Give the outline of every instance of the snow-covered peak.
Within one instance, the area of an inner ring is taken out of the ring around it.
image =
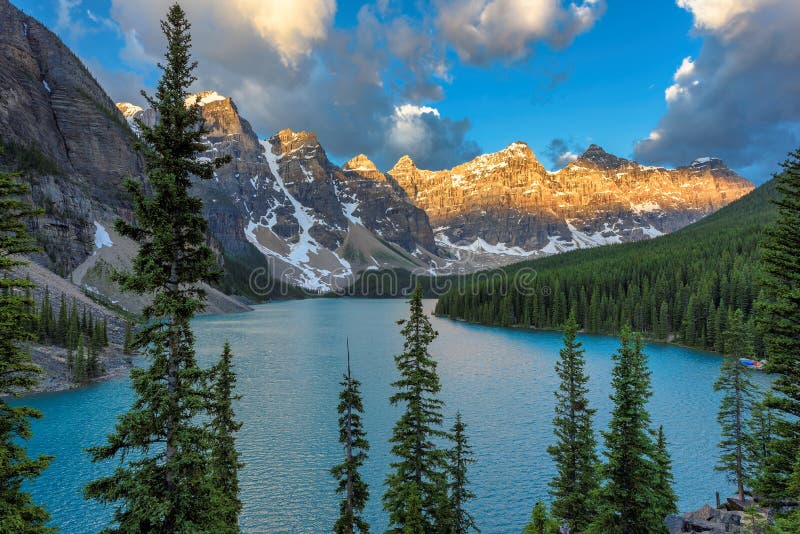
[[[126,119],[130,120],[133,117],[138,113],[144,111],[141,107],[131,103],[127,102],[121,102],[116,104],[117,107]]]
[[[706,156],[695,159],[691,162],[690,167],[702,167],[711,165],[717,163],[721,163],[721,160],[719,158]]]
[[[500,152],[511,153],[524,156],[533,155],[532,151],[527,143],[521,141],[517,141],[512,143]]]
[[[201,107],[207,104],[214,102],[227,100],[227,97],[221,95],[215,91],[204,91],[199,93],[187,96],[185,103],[186,106],[190,106],[196,103]]]

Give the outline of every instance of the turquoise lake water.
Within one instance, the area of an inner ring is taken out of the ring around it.
[[[382,485],[391,459],[387,442],[399,410],[389,405],[390,385],[396,375],[392,356],[403,347],[396,320],[407,316],[407,304],[400,300],[323,299],[265,304],[250,313],[199,318],[194,322],[199,361],[206,366],[216,359],[226,338],[232,343],[238,377],[238,392],[243,396],[235,410],[244,424],[237,440],[245,467],[240,474],[244,508],[241,519],[243,531],[255,533],[328,533],[339,508],[329,468],[339,462],[342,451],[337,441],[336,404],[345,363],[345,338],[349,335],[354,376],[361,380],[366,412],[364,422],[372,448],[364,472],[372,494],[366,514],[376,533],[387,527],[381,505]],[[547,484],[555,471],[546,449],[552,442],[553,392],[557,385],[554,366],[562,340],[559,333],[486,328],[435,318],[431,319],[440,335],[430,349],[438,361],[448,428],[456,410],[461,410],[478,460],[469,474],[477,497],[471,508],[483,533],[520,533],[536,500],[547,498]],[[45,417],[34,425],[35,437],[29,444],[31,451],[57,456],[43,476],[29,487],[37,502],[45,505],[64,534],[97,532],[108,521],[112,510],[81,498],[80,490],[86,482],[113,469],[116,464],[92,465],[82,448],[101,443],[132,399],[127,379],[117,379],[74,391],[28,397],[25,402],[42,410]],[[680,510],[695,509],[714,500],[714,492],[731,493],[724,475],[713,470],[719,431],[715,418],[719,400],[711,387],[719,371],[720,356],[663,344],[647,344],[654,394],[649,405],[654,424],[663,424],[670,443]],[[584,344],[597,429],[604,428],[609,420],[611,356],[619,344],[614,337],[580,336]],[[430,311],[434,301],[425,302]]]

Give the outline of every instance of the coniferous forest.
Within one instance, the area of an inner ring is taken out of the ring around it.
[[[722,437],[714,464],[738,489],[732,500],[744,514],[736,532],[783,534],[800,532],[800,164],[800,151],[790,154],[781,174],[749,195],[701,221],[671,235],[637,243],[573,252],[511,266],[460,285],[440,298],[435,313],[449,318],[499,326],[563,330],[563,344],[553,371],[558,381],[551,429],[530,429],[551,437],[547,452],[555,468],[547,502],[536,501],[523,533],[662,534],[669,532],[664,520],[679,513],[670,449],[662,422],[653,419],[648,405],[653,389],[645,339],[670,341],[725,354],[714,388],[721,396],[717,418]],[[184,534],[239,533],[242,504],[239,472],[244,466],[235,439],[242,426],[235,411],[238,400],[235,358],[230,343],[220,341],[219,356],[208,369],[198,365],[193,321],[207,306],[203,283],[216,284],[222,277],[208,242],[202,201],[191,194],[194,180],[209,180],[230,158],[199,159],[206,131],[198,104],[186,105],[189,88],[196,81],[189,20],[180,5],[172,4],[161,27],[168,44],[156,92],[145,96],[160,118],[155,125],[135,122],[141,133],[137,146],[146,164],[148,186],[130,179],[125,187],[133,200],[134,218],[117,221],[116,230],[141,245],[130,269],[113,275],[124,290],[154,297],[144,308],[141,328],[125,332],[125,352],[139,351],[143,361],[131,371],[132,404],[102,443],[85,443],[92,463],[113,462],[116,468],[86,484],[83,497],[110,506],[114,515],[104,532]],[[371,528],[364,509],[371,499],[380,499],[390,532],[394,534],[465,534],[480,531],[482,518],[471,512],[475,499],[469,467],[482,460],[471,446],[470,431],[460,410],[448,424],[437,360],[430,349],[438,335],[424,309],[422,285],[417,284],[408,301],[408,316],[397,324],[403,339],[394,356],[396,374],[388,401],[398,412],[389,440],[391,462],[381,488],[369,487],[362,473],[371,455],[359,369],[351,369],[349,349],[336,404],[322,407],[336,423],[340,461],[331,467],[331,499],[338,500],[338,514],[329,529],[338,534],[369,533]],[[38,212],[22,199],[27,192],[18,175],[0,174],[0,533],[56,533],[57,528],[25,488],[49,466],[50,456],[29,457],[26,446],[39,411],[5,401],[32,388],[41,372],[27,353],[27,342],[40,341],[66,348],[69,368],[76,381],[86,381],[100,374],[98,354],[108,343],[108,324],[63,295],[57,300],[46,287],[38,308],[31,297],[32,282],[13,273],[37,247],[26,231],[26,222]],[[610,420],[606,429],[595,426],[596,407],[591,405],[581,331],[619,336],[610,383]],[[748,356],[766,357],[766,369],[774,378],[768,391],[757,389],[739,360]]]

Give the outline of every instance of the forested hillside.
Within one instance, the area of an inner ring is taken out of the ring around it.
[[[747,333],[757,355],[761,352],[761,337],[754,327],[753,312],[757,286],[759,246],[764,227],[775,218],[776,210],[769,200],[775,197],[775,180],[771,180],[750,194],[702,220],[670,235],[647,241],[576,251],[513,265],[480,279],[476,278],[442,296],[436,308],[437,314],[489,325],[560,328],[573,308],[583,329],[590,333],[616,334],[624,323],[654,339],[675,341],[693,347],[722,351],[722,333],[735,310],[741,309],[745,316]]]

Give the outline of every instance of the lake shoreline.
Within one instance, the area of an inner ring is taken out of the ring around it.
[[[113,344],[103,350],[100,354],[101,362],[103,366],[103,374],[85,382],[77,383],[70,378],[66,363],[67,348],[50,345],[31,343],[28,347],[31,357],[31,361],[43,370],[36,385],[30,389],[15,395],[14,398],[23,398],[44,393],[56,393],[80,389],[87,386],[125,376],[129,373],[133,365],[133,356],[125,354],[122,347]]]

